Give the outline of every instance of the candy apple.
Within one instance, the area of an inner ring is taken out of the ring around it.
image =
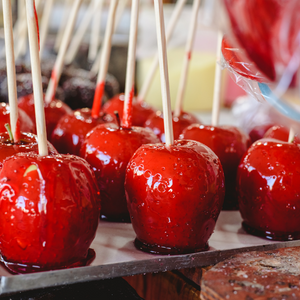
[[[290,130],[286,127],[281,125],[275,125],[268,129],[264,136],[264,138],[272,138],[287,142],[289,138],[289,134]],[[300,139],[298,135],[295,135],[293,141],[295,143],[300,143]]]
[[[57,99],[53,99],[50,103],[45,103],[45,113],[47,133],[47,139],[50,140],[52,132],[60,119],[60,118],[66,114],[71,114],[72,112],[71,108],[61,101]],[[33,94],[31,94],[26,96],[18,98],[18,107],[24,110],[30,117],[33,123],[35,124],[35,116],[34,99]]]
[[[154,109],[149,105],[145,102],[139,102],[134,100],[136,99],[133,99],[132,108],[132,124],[135,126],[143,126],[145,122],[149,117],[151,115],[154,113]],[[119,94],[114,97],[106,102],[103,106],[103,112],[109,113],[112,114],[117,110],[119,114],[121,119],[123,118],[123,112],[125,95],[123,94]]]
[[[100,190],[102,203],[101,208],[101,218],[111,221],[130,221],[126,200],[124,186],[126,166],[134,153],[142,144],[155,143],[160,141],[151,130],[140,127],[133,126],[130,128],[123,128],[119,125],[106,123],[99,125],[90,131],[87,135],[80,152],[80,156],[84,158],[92,166],[96,176]]]
[[[130,160],[126,172],[125,187],[127,202],[132,224],[136,234],[135,244],[137,248],[147,252],[163,254],[177,254],[194,252],[208,249],[208,240],[213,231],[224,200],[224,175],[220,161],[210,148],[196,141],[178,140],[172,145],[158,144],[143,145],[139,148]]]
[[[181,139],[187,139],[199,141],[209,147],[220,159],[223,169],[225,177],[225,198],[223,208],[227,210],[238,209],[238,202],[236,190],[236,178],[237,170],[240,160],[250,145],[250,140],[249,136],[234,126],[212,126],[193,124],[186,128],[180,136]]]
[[[174,139],[178,139],[183,130],[190,125],[195,123],[200,124],[202,123],[192,114],[186,112],[182,112],[179,117],[173,117],[173,127]],[[164,125],[163,115],[162,111],[157,111],[157,112],[151,115],[146,121],[144,125],[145,128],[148,128],[152,130],[159,138],[164,144],[165,140]]]
[[[252,143],[253,143],[258,140],[264,137],[265,133],[272,127],[276,124],[273,123],[268,123],[266,124],[262,124],[254,126],[249,132],[249,135],[251,139]]]
[[[288,240],[300,238],[300,187],[299,183],[300,177],[300,145],[281,141],[273,139],[262,139],[255,142],[244,155],[238,168],[237,181],[237,186],[239,202],[239,207],[243,220],[243,226],[246,231],[252,234],[275,240]]]
[[[0,174],[0,248],[3,261],[7,268],[13,272],[19,273],[57,269],[83,265],[91,258],[89,248],[97,230],[100,207],[100,196],[94,174],[87,162],[81,158],[69,155],[55,155],[43,156],[33,153],[19,153],[5,160]]]
[[[22,132],[20,135],[20,141],[16,143],[12,142],[8,133],[6,132],[2,132],[4,133],[0,133],[0,170],[2,167],[2,162],[8,157],[16,154],[20,152],[34,152],[38,153],[38,141],[37,136],[31,133],[26,133]],[[48,142],[48,150],[50,154],[58,154],[58,153],[54,147]]]
[[[19,108],[18,114],[19,114],[18,118],[20,123],[20,130],[23,132],[35,133],[36,132],[34,124],[31,120],[30,118],[24,110],[20,109]],[[10,109],[8,104],[4,103],[0,103],[0,132],[6,132],[5,124],[10,123],[10,118],[9,113],[10,115]]]
[[[97,118],[93,118],[91,115],[91,110],[87,108],[75,110],[72,114],[67,114],[60,119],[55,128],[53,132],[50,140],[59,153],[68,154],[66,153],[78,155],[86,134],[96,126],[103,123],[110,122],[114,122],[114,117],[108,114],[102,114]]]

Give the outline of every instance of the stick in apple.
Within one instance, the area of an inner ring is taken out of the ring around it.
[[[73,4],[72,8],[66,29],[64,33],[62,43],[54,66],[46,93],[45,100],[46,103],[50,103],[55,95],[55,92],[61,75],[66,53],[74,27],[78,12],[79,8],[81,4],[82,0],[76,0]]]
[[[45,117],[44,108],[43,94],[40,63],[39,54],[38,27],[37,18],[35,9],[34,0],[26,0],[26,6],[28,29],[31,64],[32,70],[33,88],[35,108],[37,131],[38,141],[39,155],[44,156],[48,155],[47,138]]]
[[[147,94],[148,94],[151,84],[153,81],[158,65],[158,53],[153,59],[152,64],[149,70],[143,83],[137,98],[139,102],[143,102],[145,99]],[[168,44],[171,38],[173,32],[183,8],[187,0],[178,0],[175,7],[168,25],[166,35],[166,43]]]
[[[95,60],[101,40],[100,39],[101,28],[102,12],[104,0],[98,0],[99,4],[98,10],[95,13],[93,17],[90,38],[90,42],[88,56],[88,61],[90,61],[91,62]]]
[[[161,87],[163,107],[164,122],[164,126],[166,141],[166,145],[169,146],[174,144],[172,117],[169,82],[167,57],[166,46],[165,32],[164,23],[163,9],[163,5],[161,0],[154,0],[155,15],[156,23],[157,37],[159,60],[160,71],[161,83]]]
[[[211,124],[213,125],[211,126],[217,126],[219,122],[220,107],[221,97],[221,86],[222,72],[221,67],[218,62],[220,60],[221,54],[221,47],[223,35],[221,31],[218,32],[217,43],[217,56],[215,70],[214,88],[213,99],[212,120]]]
[[[43,11],[42,20],[40,28],[41,28],[40,35],[40,59],[42,56],[46,39],[49,25],[50,17],[52,11],[53,3],[54,0],[47,0],[45,3]]]
[[[131,17],[130,32],[129,41],[128,56],[127,63],[126,78],[125,93],[125,97],[123,115],[122,126],[126,128],[131,128],[132,124],[132,102],[134,94],[135,69],[136,46],[137,40],[138,23],[139,9],[139,0],[132,0]]]
[[[102,1],[94,0],[92,0],[89,5],[84,16],[79,25],[71,41],[66,54],[65,59],[65,64],[70,64],[74,59],[78,50],[82,40],[94,15],[98,11],[100,6],[102,6]]]
[[[197,22],[197,18],[200,4],[201,0],[194,0],[193,4],[192,15],[186,46],[185,50],[185,54],[183,64],[181,76],[178,89],[177,96],[174,113],[174,117],[179,117],[182,112],[183,105],[184,95],[186,89],[186,85],[191,56],[193,46],[195,37]]]
[[[98,118],[101,107],[102,98],[104,93],[105,80],[108,68],[110,58],[111,48],[111,43],[114,27],[115,18],[116,10],[118,4],[118,0],[111,0],[109,10],[108,20],[105,33],[104,42],[103,46],[101,50],[101,57],[98,76],[97,78],[96,89],[94,97],[92,109],[91,113],[93,118]]]
[[[13,135],[13,141],[18,142],[20,137],[20,133],[17,126],[18,118],[17,92],[16,81],[15,61],[14,54],[14,45],[13,36],[12,21],[12,17],[11,0],[2,0],[3,12],[4,33],[5,37],[6,60],[7,68],[8,95],[9,100],[10,112],[10,122],[11,128]]]

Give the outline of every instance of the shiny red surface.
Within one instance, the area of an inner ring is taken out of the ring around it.
[[[208,246],[208,241],[213,231],[224,200],[224,174],[218,157],[207,146],[195,141],[175,141],[174,145],[167,147],[163,144],[144,145],[137,150],[129,162],[126,173],[125,187],[128,206],[133,227],[137,236],[136,245],[141,250],[154,253],[169,254],[187,253],[206,250]]]
[[[300,145],[280,141],[272,139],[261,139],[253,144],[248,150],[242,160],[238,170],[237,181],[237,185],[239,197],[239,206],[246,230],[253,234],[276,240],[300,239],[300,220],[299,216],[300,210]]]
[[[253,143],[258,140],[264,137],[265,133],[272,127],[276,124],[267,123],[269,124],[256,125],[250,130],[249,135],[251,139],[252,143]]]
[[[19,143],[13,144],[10,142],[8,132],[3,132],[5,133],[0,133],[0,169],[2,168],[2,164],[4,160],[8,157],[16,154],[20,152],[32,152],[38,153],[38,140],[36,135],[29,133],[21,133],[20,138],[21,139]],[[58,154],[58,153],[54,147],[48,141],[48,148],[49,154]]]
[[[57,124],[53,132],[50,140],[59,153],[68,154],[66,153],[72,154],[79,155],[79,152],[86,135],[86,134],[96,126],[103,123],[108,122],[113,122],[114,118],[109,115],[101,115],[97,118],[92,118],[91,114],[91,110],[87,108],[75,110],[72,114],[68,114],[62,117]]]
[[[183,130],[190,125],[195,123],[200,124],[202,123],[192,114],[186,112],[182,112],[179,117],[173,117],[173,129],[174,139],[178,139]],[[151,115],[147,120],[144,125],[145,128],[148,128],[152,130],[164,144],[165,140],[164,125],[163,115],[163,111],[157,111],[157,112]]]
[[[264,138],[270,138],[279,139],[277,140],[288,142],[289,134],[290,130],[287,127],[279,125],[275,125],[268,129],[264,136]],[[300,144],[300,139],[298,135],[295,135],[293,141],[295,143]]]
[[[223,209],[238,209],[238,202],[236,188],[236,178],[237,170],[240,160],[250,145],[250,140],[249,136],[236,127],[232,126],[220,126],[216,127],[212,126],[193,124],[185,129],[179,139],[187,139],[199,141],[209,147],[220,159],[223,169],[225,177],[225,197],[223,207]]]
[[[50,140],[52,132],[60,119],[60,118],[66,114],[71,114],[72,112],[71,108],[61,101],[57,99],[53,99],[49,104],[45,102],[45,117],[46,121],[47,139]],[[34,124],[36,123],[35,116],[34,99],[33,94],[32,94],[24,96],[18,99],[18,107],[24,110],[29,116]]]
[[[18,113],[18,117],[20,122],[20,130],[23,132],[35,133],[36,131],[35,127],[33,123],[30,118],[24,110],[20,109],[19,109]],[[6,132],[5,124],[7,123],[10,124],[10,109],[8,104],[4,103],[0,103],[0,132]]]
[[[151,114],[155,112],[153,108],[145,102],[140,103],[134,100],[133,99],[132,108],[132,125],[135,126],[143,126],[145,122]],[[118,111],[121,121],[123,117],[124,101],[125,97],[124,94],[119,94],[114,97],[108,101],[103,105],[102,111],[108,113],[112,114],[116,111]]]
[[[38,271],[69,267],[86,258],[90,244],[94,238],[98,224],[100,205],[100,196],[94,174],[86,161],[79,157],[67,155],[41,156],[31,153],[20,153],[4,161],[0,176],[0,252],[8,267],[13,271],[20,271],[20,264],[27,266],[30,271],[34,268]],[[27,268],[23,266],[25,273]]]
[[[99,125],[89,132],[84,142],[80,152],[80,156],[86,159],[91,165],[96,175],[101,194],[102,203],[101,214],[101,218],[113,221],[130,221],[125,195],[124,186],[126,167],[134,152],[143,144],[160,142],[155,134],[151,131],[141,127],[133,127],[130,129],[123,129],[114,124],[107,124]]]

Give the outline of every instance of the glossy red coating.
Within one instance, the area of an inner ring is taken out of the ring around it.
[[[270,239],[279,240],[300,239],[300,178],[300,145],[280,141],[272,139],[262,139],[255,142],[248,150],[242,159],[238,169],[237,182],[239,201],[239,206],[243,221],[244,228],[250,233]]]
[[[136,234],[136,246],[143,251],[162,254],[175,254],[196,252],[208,249],[208,240],[213,232],[217,219],[223,204],[225,190],[224,185],[224,175],[220,161],[213,151],[206,146],[196,141],[178,140],[173,145],[168,147],[164,144],[154,144],[144,145],[137,150],[129,162],[126,173],[125,187],[128,207],[130,213],[132,224]]]
[[[22,132],[20,136],[20,141],[17,143],[11,143],[10,139],[9,138],[9,134],[6,132],[2,132],[4,133],[0,133],[0,169],[1,171],[3,161],[8,157],[16,154],[20,152],[33,152],[38,153],[38,141],[37,136],[31,133],[26,133]],[[50,142],[48,142],[48,148],[49,154],[59,154]]]
[[[18,117],[20,124],[20,130],[23,132],[35,133],[36,132],[35,127],[31,119],[24,110],[20,109],[19,109],[18,113]],[[0,132],[6,132],[5,124],[7,123],[10,124],[10,109],[8,104],[4,103],[0,103]]]
[[[49,104],[47,103],[44,104],[45,112],[46,125],[47,135],[47,139],[50,140],[52,132],[60,119],[60,118],[66,114],[71,114],[72,112],[71,108],[67,105],[61,101],[57,99],[53,99]],[[33,94],[31,94],[26,96],[18,98],[18,107],[24,110],[29,116],[34,124],[36,124],[35,116],[35,112],[34,99]]]
[[[225,177],[225,197],[223,207],[223,209],[230,210],[238,209],[238,202],[236,188],[236,178],[238,166],[242,157],[250,145],[250,139],[248,135],[235,126],[213,126],[193,124],[186,128],[180,136],[180,139],[187,139],[199,141],[209,147],[220,159],[223,169]]]
[[[265,133],[272,127],[276,124],[266,123],[268,124],[263,124],[254,126],[249,132],[249,135],[251,139],[252,143],[253,143],[258,140],[264,137]]]
[[[93,118],[91,115],[91,110],[87,108],[75,110],[72,114],[68,114],[62,117],[57,124],[53,132],[50,140],[59,153],[68,154],[66,153],[72,154],[79,155],[79,152],[86,135],[86,134],[96,126],[103,123],[110,122],[114,122],[114,119],[111,115],[105,114],[100,115],[98,118]]]
[[[275,125],[268,129],[264,136],[264,138],[270,138],[279,139],[277,140],[288,142],[290,130],[286,127],[281,125]],[[300,144],[300,139],[298,135],[295,135],[293,141],[295,143]]]
[[[49,270],[69,267],[87,258],[89,247],[94,238],[98,224],[100,207],[100,195],[93,171],[86,161],[79,157],[68,155],[39,156],[33,153],[20,153],[5,160],[0,175],[0,249],[2,258],[9,269],[14,272],[20,272]]]
[[[139,103],[134,97],[132,104],[132,125],[135,126],[143,126],[145,122],[151,114],[153,114],[155,111],[150,105],[145,102]],[[125,96],[124,94],[119,94],[114,97],[106,102],[103,106],[102,111],[107,113],[112,114],[116,111],[118,111],[121,121],[123,117],[124,104]]]
[[[178,139],[183,130],[190,125],[195,123],[200,124],[202,123],[192,114],[186,112],[182,112],[179,117],[174,117],[173,115],[173,129],[174,139]],[[151,115],[145,123],[143,127],[151,129],[158,137],[164,144],[165,142],[164,123],[163,116],[163,112],[161,111],[157,111],[157,112]]]
[[[108,123],[99,125],[92,130],[87,135],[80,152],[80,156],[87,160],[93,168],[97,179],[101,194],[102,203],[101,214],[101,218],[112,221],[130,221],[125,195],[124,186],[126,166],[134,153],[142,144],[157,143],[160,141],[153,132],[142,127],[133,127],[130,129],[119,128],[116,124],[110,124]]]

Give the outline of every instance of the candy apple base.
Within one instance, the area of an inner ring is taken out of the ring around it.
[[[253,227],[249,225],[245,222],[242,222],[242,226],[245,231],[250,234],[253,235],[271,240],[282,241],[296,240],[300,239],[300,231],[290,232],[289,233],[283,232],[278,231],[274,232],[267,230],[260,230]]]
[[[134,241],[134,244],[137,249],[148,253],[166,255],[174,255],[183,254],[194,253],[203,251],[207,251],[209,248],[208,242],[202,247],[198,249],[194,249],[191,251],[187,251],[175,248],[168,247],[157,245],[149,244],[141,242],[137,237]]]
[[[10,273],[15,274],[21,274],[38,272],[45,271],[56,270],[70,268],[80,267],[87,266],[91,264],[95,258],[96,254],[94,250],[90,248],[88,252],[86,257],[74,263],[73,262],[69,263],[66,264],[66,266],[60,265],[56,266],[52,266],[50,269],[46,267],[41,267],[36,265],[15,263],[6,261],[5,257],[1,256],[0,258],[0,262]]]

